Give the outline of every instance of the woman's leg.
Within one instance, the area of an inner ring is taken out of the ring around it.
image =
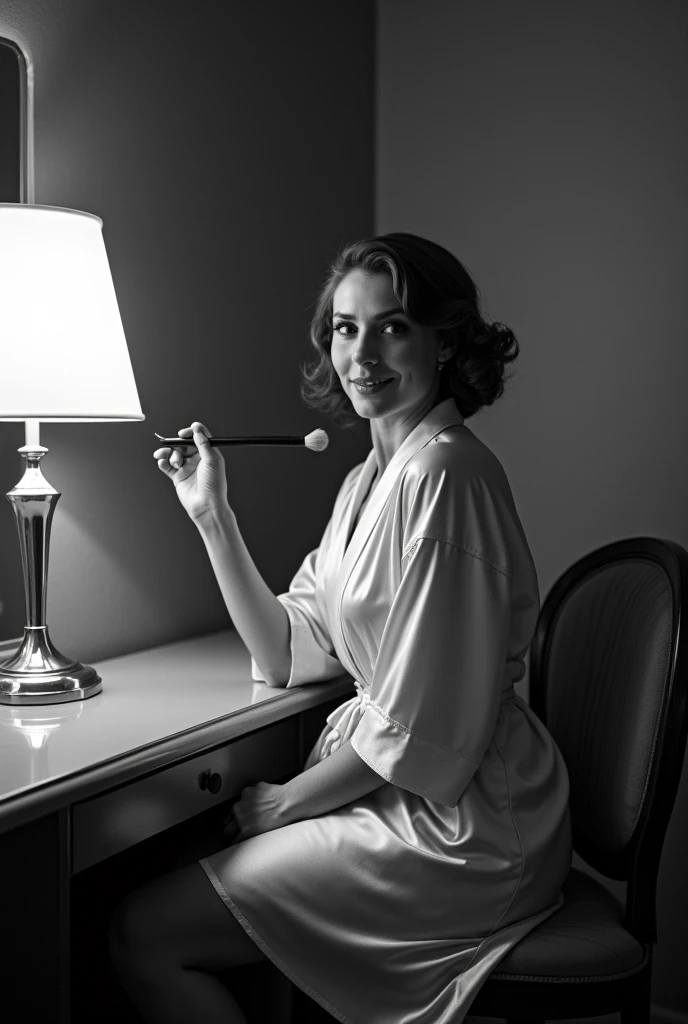
[[[116,909],[111,920],[108,936],[111,962],[120,982],[146,1020],[152,1024],[189,1024],[246,1024],[245,1017],[236,1001],[221,981],[210,972],[267,959],[219,897],[199,863],[191,863],[153,880],[130,893]]]

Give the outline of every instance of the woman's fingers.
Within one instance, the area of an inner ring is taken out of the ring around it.
[[[188,446],[178,447],[163,447],[155,450],[153,455],[157,462],[160,469],[166,473],[173,472],[183,466],[186,459],[199,453],[199,448],[195,443]],[[203,424],[197,421],[192,426],[179,429],[178,434],[181,439],[193,440],[195,429],[202,431],[203,435],[207,437],[209,433]]]
[[[199,451],[207,455],[211,453],[214,454],[214,450],[209,444],[207,439],[210,435],[210,431],[199,421],[195,421],[192,425],[193,437]]]
[[[153,456],[157,461],[159,468],[166,472],[177,469],[182,466],[184,462],[184,458],[180,450],[174,448],[164,447],[154,451]]]
[[[157,460],[158,468],[166,472],[167,472],[171,469],[169,460],[173,449],[168,447],[164,447],[155,450],[153,453],[153,457]]]

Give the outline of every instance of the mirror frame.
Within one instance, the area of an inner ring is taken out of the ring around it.
[[[34,203],[33,104],[33,64],[16,42],[6,37],[0,38],[0,202]]]

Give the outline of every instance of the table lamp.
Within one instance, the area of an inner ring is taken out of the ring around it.
[[[49,704],[82,700],[102,692],[102,680],[93,668],[61,654],[51,642],[46,623],[46,595],[51,520],[60,494],[44,478],[40,464],[48,449],[39,443],[39,422],[144,421],[116,298],[99,217],[79,211],[48,206],[0,203],[0,420],[26,422],[26,444],[18,449],[26,464],[23,478],[6,496],[15,513],[23,569],[27,623],[20,649],[0,666],[0,704]]]

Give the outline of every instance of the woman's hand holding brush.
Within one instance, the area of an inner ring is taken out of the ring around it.
[[[191,519],[198,525],[204,517],[231,512],[227,496],[227,486],[225,462],[219,450],[208,443],[210,433],[202,423],[195,421],[191,426],[180,429],[178,433],[180,438],[190,438],[190,446],[160,447],[153,454],[161,471],[172,480],[179,500]]]

